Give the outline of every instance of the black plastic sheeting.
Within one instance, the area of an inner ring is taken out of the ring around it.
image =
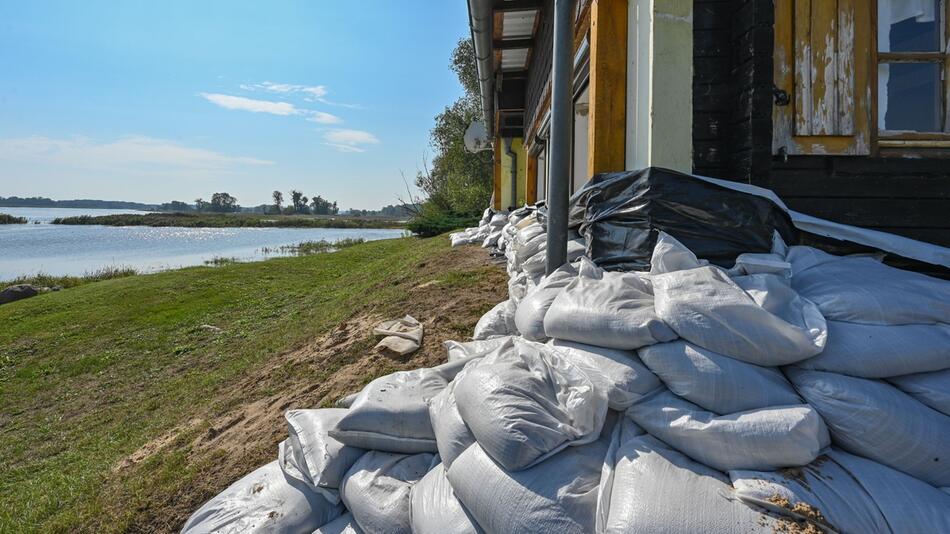
[[[739,254],[747,252],[770,252],[774,230],[778,231],[788,245],[798,242],[798,234],[787,213],[768,199],[728,189],[689,175],[666,169],[651,167],[644,170],[597,174],[571,198],[570,226],[577,227],[586,240],[587,254],[597,265],[609,270],[649,270],[651,256],[659,231],[663,231],[679,240],[699,257],[721,266],[731,267]]]

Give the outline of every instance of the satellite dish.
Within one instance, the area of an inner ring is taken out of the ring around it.
[[[491,138],[483,121],[474,121],[467,128],[464,135],[464,141],[466,149],[471,153],[475,153],[492,149],[493,147]]]

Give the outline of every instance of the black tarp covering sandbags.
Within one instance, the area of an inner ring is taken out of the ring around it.
[[[701,258],[722,266],[731,266],[740,253],[771,251],[773,232],[778,231],[786,243],[797,243],[797,234],[787,213],[768,199],[733,190],[673,170],[651,167],[644,170],[597,174],[571,198],[571,227],[578,226],[587,243],[587,254],[598,266],[610,270],[649,270],[651,256],[659,231],[672,235]]]

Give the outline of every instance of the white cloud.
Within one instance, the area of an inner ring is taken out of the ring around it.
[[[323,85],[310,86],[295,84],[276,83],[274,82],[266,81],[258,84],[241,84],[240,88],[247,91],[263,91],[280,94],[293,94],[295,93],[304,95],[304,100],[311,102],[319,102],[327,105],[352,109],[363,109],[361,105],[341,103],[325,99],[329,92],[328,88]]]
[[[251,157],[233,156],[202,148],[189,147],[174,141],[138,136],[123,137],[113,141],[99,142],[86,138],[74,138],[60,139],[38,136],[0,139],[0,161],[8,161],[58,166],[70,169],[80,169],[100,171],[119,171],[138,174],[161,175],[165,173],[200,175],[232,171],[248,166],[270,165],[275,162]]]
[[[326,132],[323,136],[326,145],[340,152],[365,152],[363,145],[378,144],[380,140],[373,134],[362,130],[342,129],[334,129]]]
[[[313,111],[310,117],[306,120],[313,122],[324,124],[339,124],[344,121],[339,117],[325,112]]]
[[[292,104],[284,102],[277,102],[251,99],[243,97],[213,93],[201,93],[202,97],[218,106],[228,109],[265,113],[284,116],[304,113],[305,111],[297,108]]]

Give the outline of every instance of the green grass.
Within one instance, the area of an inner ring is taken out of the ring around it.
[[[0,532],[54,532],[142,530],[142,517],[182,488],[203,481],[216,458],[188,458],[188,442],[208,428],[196,428],[179,437],[180,445],[137,466],[131,478],[115,474],[116,463],[167,431],[208,413],[221,413],[230,407],[214,396],[272,358],[325,333],[358,310],[378,310],[388,314],[406,298],[406,288],[419,283],[419,266],[450,253],[446,238],[424,240],[406,238],[365,243],[334,253],[189,269],[107,280],[0,306],[0,480]],[[261,390],[280,390],[281,378],[298,370],[280,368],[268,377]],[[476,283],[478,278],[445,274],[450,284]],[[330,366],[312,377],[316,384],[335,370]],[[224,332],[215,332],[201,325],[213,325]]]
[[[118,266],[113,266],[87,272],[80,276],[56,276],[40,273],[33,275],[20,277],[7,281],[0,281],[0,288],[18,284],[28,284],[43,287],[50,287],[59,286],[63,288],[70,288],[94,282],[134,276],[139,273],[134,268]]]
[[[0,224],[27,224],[27,219],[22,217],[18,217],[4,213],[0,213]]]
[[[147,214],[123,214],[99,216],[84,215],[54,219],[53,224],[74,225],[141,226],[162,227],[282,227],[305,228],[401,228],[405,225],[397,220],[383,218],[335,216],[290,215],[235,213],[151,213]]]

